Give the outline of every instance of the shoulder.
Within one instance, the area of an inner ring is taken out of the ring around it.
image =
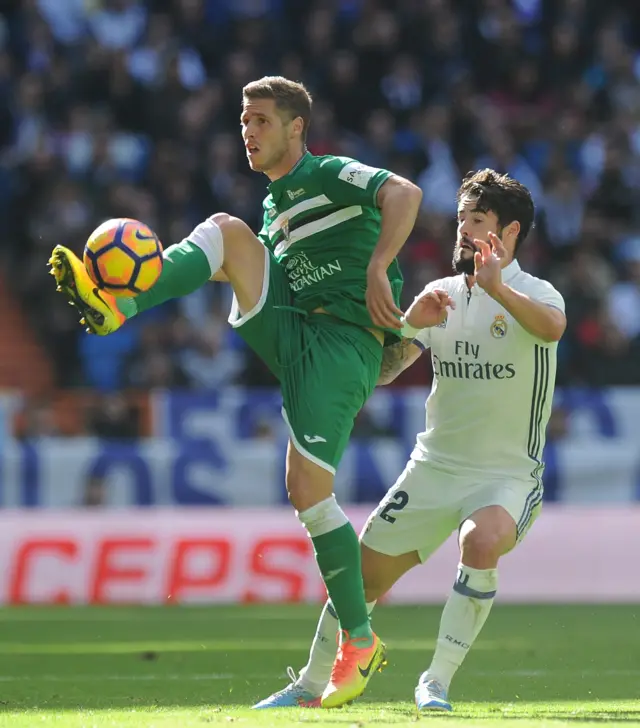
[[[345,181],[351,181],[359,176],[367,177],[368,178],[378,173],[392,174],[386,170],[369,166],[353,158],[344,156],[324,155],[322,156],[314,157],[314,168],[322,170],[326,173],[336,175]]]
[[[532,275],[524,271],[520,271],[509,284],[518,291],[550,305],[555,305],[563,309],[564,307],[564,300],[561,294],[549,281]]]
[[[318,156],[312,155],[312,160],[315,165],[319,167],[325,167],[327,164],[331,167],[341,167],[351,163],[358,163],[357,160],[350,157],[331,155],[324,155]]]
[[[513,280],[513,286],[524,293],[524,292],[547,291],[554,291],[558,293],[557,289],[548,281],[544,279],[535,276],[522,270],[520,270]]]

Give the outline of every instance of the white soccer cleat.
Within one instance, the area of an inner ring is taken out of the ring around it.
[[[292,682],[283,689],[264,699],[253,706],[253,709],[287,708],[291,707],[316,708],[321,708],[321,696],[313,694],[297,683],[298,678],[292,668],[288,666],[287,674]]]
[[[418,711],[444,711],[448,712],[452,711],[452,707],[447,698],[447,688],[438,681],[430,676],[428,672],[424,672],[421,676],[415,690],[415,703]]]

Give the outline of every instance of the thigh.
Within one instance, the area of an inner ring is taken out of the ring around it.
[[[516,531],[515,544],[519,543],[523,538],[541,511],[542,505],[543,490],[541,482],[536,480],[529,481],[509,480],[500,479],[479,484],[469,490],[463,502],[460,514],[461,523],[472,517],[474,513],[493,506],[498,506],[508,513],[515,525]]]
[[[283,399],[283,415],[289,427],[291,440],[295,448],[305,458],[334,474],[348,443],[356,416],[375,387],[380,371],[382,348],[371,334],[359,328],[322,314],[312,314],[303,322],[302,349],[296,356],[292,355],[287,363],[281,362],[281,380]]]
[[[370,516],[361,534],[361,542],[373,550],[392,557],[412,552],[418,552],[419,561],[423,562],[436,551],[459,525],[458,519],[459,505],[452,490],[451,478],[447,475],[440,473],[425,463],[410,460],[402,474]]]
[[[226,213],[216,213],[210,219],[218,226],[223,236],[224,252],[221,270],[214,275],[214,279],[229,280],[234,291],[235,300],[242,314],[246,314],[256,307],[262,295],[265,270],[264,246],[245,222]]]
[[[302,333],[302,314],[293,310],[291,292],[285,271],[277,263],[267,249],[263,247],[264,267],[261,293],[253,307],[243,313],[235,290],[229,322],[242,338],[265,363],[276,377],[281,381],[282,365],[294,352],[299,351]]]

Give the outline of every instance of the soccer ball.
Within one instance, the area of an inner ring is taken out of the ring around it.
[[[162,246],[156,234],[145,224],[136,220],[125,218],[109,219],[93,231],[85,246],[83,260],[89,275],[98,287],[115,296],[135,296],[152,287],[160,276],[163,264]]]

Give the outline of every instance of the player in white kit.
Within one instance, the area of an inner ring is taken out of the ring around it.
[[[497,561],[522,539],[540,511],[542,500],[542,456],[555,383],[557,344],[566,326],[563,297],[550,284],[522,271],[515,257],[534,220],[534,206],[529,191],[515,180],[487,169],[466,177],[458,193],[458,229],[453,261],[457,275],[430,283],[405,313],[402,342],[386,349],[379,384],[387,384],[430,348],[435,379],[426,404],[426,428],[418,437],[406,469],[369,518],[361,535],[363,579],[369,611],[405,572],[424,561],[457,529],[461,556],[457,576],[442,615],[436,649],[430,667],[420,676],[414,695],[419,710],[452,710],[448,698],[449,684],[488,617],[497,589]],[[307,665],[289,686],[255,706],[313,705],[327,683],[335,657],[338,623],[329,601],[322,614]]]

